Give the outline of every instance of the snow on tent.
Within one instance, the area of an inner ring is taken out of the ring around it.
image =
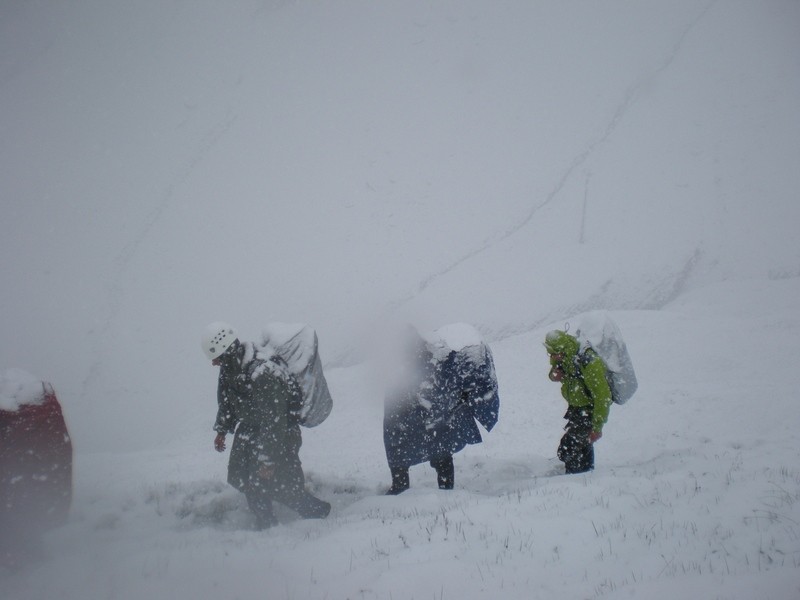
[[[19,564],[28,548],[36,543],[43,532],[64,522],[72,500],[72,446],[60,406],[52,386],[19,369],[9,369],[0,374],[0,532],[0,559],[7,564]]]
[[[315,330],[304,324],[270,323],[262,332],[260,348],[269,355],[277,355],[287,363],[290,372],[297,377],[303,392],[303,407],[301,413],[301,424],[306,427],[314,427],[325,421],[332,409],[332,400],[318,352],[318,340]]]
[[[434,360],[444,360],[449,353],[455,352],[458,377],[462,380],[460,388],[472,390],[474,417],[487,431],[491,430],[499,419],[499,399],[497,379],[491,350],[474,327],[462,322],[441,327],[432,333],[424,336],[426,343],[433,354]]]
[[[607,368],[607,376],[612,392],[613,401],[618,404],[624,404],[637,391],[638,383],[628,351],[621,332],[616,324],[606,311],[591,311],[582,315],[579,319],[579,325],[576,331],[576,337],[581,345],[581,352],[590,347],[602,358]]]

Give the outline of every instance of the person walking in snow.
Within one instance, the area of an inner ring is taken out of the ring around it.
[[[570,474],[587,472],[594,468],[594,444],[601,438],[603,426],[607,421],[612,400],[612,394],[606,376],[606,366],[600,356],[589,347],[580,353],[580,344],[577,338],[561,330],[553,330],[546,334],[545,347],[550,357],[550,380],[561,384],[561,393],[569,406],[564,417],[568,421],[556,455],[565,465],[565,473]]]
[[[393,483],[386,495],[398,495],[410,487],[409,467],[426,461],[436,470],[438,487],[443,490],[451,490],[454,486],[454,469],[453,454],[461,450],[468,444],[479,444],[482,439],[476,423],[476,419],[489,431],[498,421],[499,401],[496,378],[491,353],[473,328],[462,324],[460,328],[461,334],[468,327],[471,346],[454,348],[443,339],[433,341],[424,339],[411,326],[407,329],[403,345],[405,350],[398,366],[401,375],[386,395],[384,407],[384,445]]]
[[[251,342],[241,343],[232,327],[224,323],[211,323],[202,338],[202,349],[214,366],[220,367],[217,392],[218,408],[214,429],[217,433],[213,447],[219,452],[226,450],[226,434],[235,432],[228,467],[228,483],[245,494],[249,507],[255,516],[257,529],[265,529],[277,524],[272,505],[273,500],[290,507],[304,518],[324,518],[329,514],[331,505],[307,492],[299,454],[302,441],[299,421],[303,395],[298,382],[287,370],[285,362],[276,356],[264,356]]]

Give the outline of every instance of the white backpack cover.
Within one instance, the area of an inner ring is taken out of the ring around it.
[[[324,421],[330,414],[333,403],[324,374],[318,351],[318,340],[315,330],[304,324],[271,323],[262,332],[259,348],[267,355],[276,355],[286,362],[289,372],[295,376],[302,389],[303,405],[300,416],[300,424],[306,427],[315,427]]]
[[[611,388],[613,401],[620,405],[626,403],[633,395],[637,389],[638,383],[629,353],[619,328],[606,311],[591,311],[581,316],[575,335],[580,344],[581,354],[588,348],[594,350],[603,360],[607,369],[607,378]]]

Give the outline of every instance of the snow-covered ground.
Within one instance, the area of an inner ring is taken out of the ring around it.
[[[45,560],[29,570],[3,578],[5,599],[91,598],[390,599],[465,598],[646,598],[791,599],[800,596],[800,407],[795,392],[800,384],[795,347],[800,331],[800,279],[755,280],[709,286],[686,295],[659,311],[614,312],[637,363],[641,389],[625,407],[615,406],[597,451],[597,469],[589,475],[563,476],[554,457],[565,408],[555,385],[546,380],[548,361],[541,344],[545,328],[494,345],[502,399],[500,422],[482,443],[456,455],[456,490],[447,493],[436,489],[434,472],[426,465],[412,468],[412,489],[397,497],[382,496],[389,482],[381,440],[382,401],[364,367],[332,369],[328,376],[337,404],[328,422],[305,433],[302,455],[312,490],[334,504],[329,519],[303,522],[287,509],[280,513],[281,526],[255,533],[243,497],[224,483],[226,458],[214,452],[208,424],[215,407],[209,404],[195,431],[153,450],[126,454],[86,454],[77,456],[75,504],[69,524],[48,536]]]
[[[794,0],[608,0],[597,2],[466,0],[253,0],[217,1],[44,0],[0,3],[0,368],[20,368],[51,382],[59,395],[76,449],[75,503],[69,523],[48,537],[43,561],[20,573],[0,573],[3,598],[445,598],[628,597],[795,598],[800,594],[800,489],[796,352],[800,314],[800,201],[800,5]],[[255,534],[241,497],[224,484],[225,459],[211,450],[216,374],[198,348],[203,326],[222,318],[254,340],[267,322],[306,322],[316,329],[335,405],[328,422],[306,433],[302,456],[313,488],[335,506],[329,520],[304,523],[283,512],[280,528]],[[426,330],[461,321],[476,326],[493,348],[500,382],[501,421],[484,443],[456,455],[457,490],[441,494],[427,466],[412,469],[412,490],[394,499],[380,495],[389,482],[381,441],[381,382],[366,360],[370,341],[385,321],[409,318]],[[564,406],[547,374],[542,338],[548,329],[598,307],[611,310],[627,339],[642,387],[628,406],[614,407],[591,476],[553,476]]]
[[[429,331],[451,322],[471,323],[493,342],[590,309],[656,309],[698,284],[731,278],[800,275],[799,219],[800,101],[799,5],[793,1],[608,0],[603,2],[456,0],[347,0],[333,4],[301,0],[174,1],[84,0],[68,3],[46,1],[3,4],[0,14],[0,218],[0,334],[0,366],[21,368],[52,381],[69,410],[77,450],[134,449],[160,444],[206,395],[215,378],[196,350],[200,330],[211,321],[226,320],[253,340],[267,322],[309,323],[319,334],[321,356],[330,365],[353,365],[364,357],[360,342],[386,316],[408,316]]]

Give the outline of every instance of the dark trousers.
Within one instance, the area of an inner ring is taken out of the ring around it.
[[[566,474],[573,474],[586,472],[594,469],[594,452],[593,445],[589,440],[589,436],[592,431],[592,407],[574,407],[570,406],[564,417],[568,421],[565,427],[565,433],[561,439],[557,453],[558,458],[565,464]]]
[[[436,470],[438,487],[442,489],[452,490],[454,486],[454,464],[452,455],[448,455],[431,460],[429,464]]]
[[[436,470],[438,487],[445,490],[451,490],[454,486],[454,466],[452,454],[434,458],[429,462],[430,466]],[[389,495],[395,495],[401,493],[409,488],[410,484],[409,475],[409,467],[391,467],[392,482],[392,486],[387,493]]]
[[[307,492],[304,487],[305,481],[299,458],[277,467],[272,477],[265,479],[260,478],[257,473],[253,473],[250,477],[245,493],[249,507],[256,517],[256,524],[260,530],[277,524],[277,520],[274,516],[272,502],[276,501],[295,511],[303,518],[324,518],[330,513],[331,505]]]

